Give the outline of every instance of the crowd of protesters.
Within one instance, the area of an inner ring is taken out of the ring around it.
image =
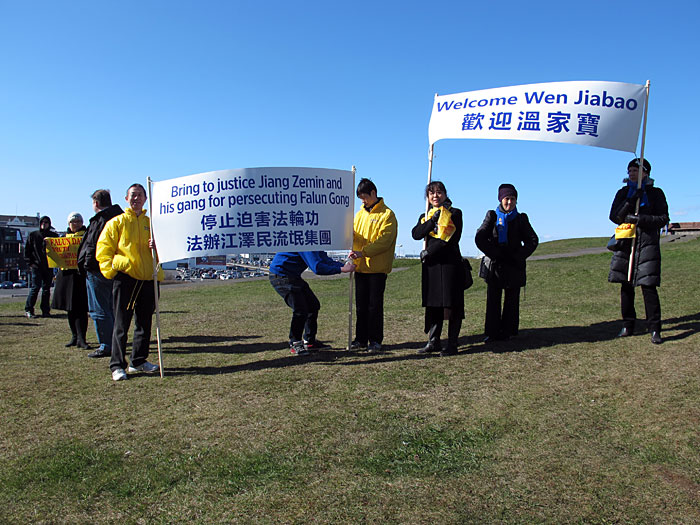
[[[92,194],[94,214],[86,229],[82,216],[75,211],[68,216],[65,237],[80,239],[76,267],[59,267],[52,300],[50,292],[54,275],[47,258],[47,239],[58,237],[49,217],[40,217],[40,230],[30,233],[24,250],[32,280],[25,306],[25,316],[36,318],[35,305],[40,296],[41,316],[50,317],[51,308],[66,311],[71,335],[67,347],[89,348],[86,337],[88,312],[94,323],[98,347],[87,356],[94,358],[109,357],[113,381],[127,380],[127,373],[156,373],[160,367],[148,361],[152,320],[162,272],[154,260],[155,248],[145,207],[147,196],[143,185],[133,183],[126,191],[126,210],[112,203],[109,190],[99,189]],[[279,252],[270,263],[270,283],[293,311],[288,340],[292,354],[303,356],[326,345],[317,340],[317,320],[321,304],[302,275],[307,268],[320,275],[354,273],[356,314],[355,335],[349,349],[357,352],[380,353],[384,337],[384,294],[393,263],[398,229],[397,219],[370,179],[361,179],[355,192],[362,205],[355,216],[353,245],[345,263],[334,261],[324,252]],[[635,288],[641,286],[645,307],[647,328],[653,344],[661,344],[661,309],[657,290],[661,275],[660,230],[669,222],[668,207],[663,191],[654,185],[648,160],[633,159],[628,165],[628,175],[613,201],[609,219],[627,233],[608,245],[613,252],[608,281],[621,284],[621,310],[623,325],[617,337],[633,336],[636,321]],[[459,244],[463,231],[462,211],[454,206],[442,181],[431,181],[425,189],[426,209],[411,231],[413,239],[423,241],[421,286],[427,344],[418,350],[419,354],[439,353],[442,357],[457,354],[461,321],[465,318],[464,291],[472,284],[471,267],[461,254]],[[496,208],[488,211],[475,236],[475,244],[483,254],[478,274],[486,281],[485,344],[518,337],[521,289],[526,285],[526,261],[538,247],[538,237],[526,214],[517,210],[518,191],[506,182],[498,187]],[[127,346],[131,321],[135,320],[131,354],[127,362]],[[441,341],[444,321],[448,321],[446,346]]]

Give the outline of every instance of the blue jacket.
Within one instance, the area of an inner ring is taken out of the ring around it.
[[[287,277],[299,277],[309,267],[315,274],[322,275],[328,275],[341,273],[341,267],[345,264],[333,260],[327,255],[325,251],[310,251],[308,252],[280,252],[275,255],[270,265],[269,271],[274,274]]]

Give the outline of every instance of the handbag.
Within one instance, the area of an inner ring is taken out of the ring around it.
[[[489,256],[484,255],[481,260],[478,274],[481,279],[488,280],[492,276],[493,270],[493,260],[488,257]]]
[[[465,276],[464,277],[464,290],[469,289],[473,284],[472,269],[469,261],[467,258],[463,258],[462,261]]]

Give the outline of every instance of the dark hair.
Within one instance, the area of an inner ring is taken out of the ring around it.
[[[371,180],[366,178],[362,178],[358,184],[356,194],[358,197],[362,194],[370,195],[372,191],[377,192],[377,189],[375,185]]]
[[[631,167],[635,167],[639,168],[640,164],[640,158],[636,158],[629,162],[628,167],[628,171]],[[645,157],[643,161],[644,171],[646,171],[648,175],[651,171],[651,166],[649,162]]]
[[[144,187],[144,186],[139,183],[134,183],[127,188],[127,190],[126,194],[128,195],[130,189],[136,187],[141,189],[146,197],[147,197],[147,193]]]
[[[109,190],[105,189],[98,189],[90,196],[97,204],[98,208],[106,208],[112,205],[111,196]]]
[[[426,186],[425,193],[425,197],[428,198],[429,194],[430,191],[435,192],[435,190],[439,190],[443,192],[447,198],[447,192],[444,184],[440,181],[432,181]]]

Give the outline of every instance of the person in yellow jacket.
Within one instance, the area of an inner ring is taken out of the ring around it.
[[[160,367],[147,361],[151,334],[152,318],[155,307],[155,294],[153,282],[153,261],[151,248],[155,246],[151,237],[150,220],[143,207],[147,199],[144,187],[139,183],[130,185],[125,198],[129,207],[122,214],[115,217],[106,224],[97,242],[96,257],[102,274],[108,279],[113,279],[113,301],[114,323],[110,366],[113,380],[117,381],[127,379],[126,371],[132,373],[137,372],[156,373]],[[128,367],[125,354],[131,320],[135,313],[135,326],[130,363]],[[158,269],[158,281],[163,279],[163,271]]]
[[[376,185],[370,180],[363,177],[358,184],[356,194],[362,202],[362,206],[355,216],[354,223],[353,247],[350,256],[357,266],[355,275],[356,289],[356,328],[355,337],[351,345],[351,350],[361,350],[366,348],[373,353],[381,351],[383,339],[383,314],[384,294],[387,276],[392,270],[398,227],[396,218],[392,210],[388,208],[381,197],[377,197]]]

